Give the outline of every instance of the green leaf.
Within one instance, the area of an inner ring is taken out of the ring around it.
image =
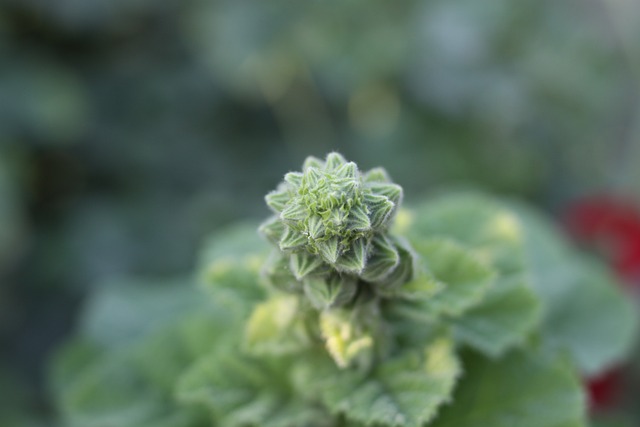
[[[257,260],[262,257],[269,251],[269,245],[256,232],[256,224],[252,222],[248,222],[228,227],[209,236],[204,246],[199,262],[199,269],[206,282],[206,273],[210,266],[221,260],[230,261],[234,262],[241,258],[244,262],[249,262],[249,260]],[[250,270],[256,271],[255,264]]]
[[[499,356],[512,347],[522,345],[538,324],[540,320],[540,305],[533,291],[526,285],[526,281],[522,276],[514,275],[499,279],[480,303],[464,313],[464,316],[454,320],[456,338],[492,357]]]
[[[394,292],[385,291],[382,295],[391,296],[398,298],[395,303],[401,304],[406,301],[410,301],[416,303],[415,305],[420,306],[420,310],[431,315],[436,314],[428,306],[435,296],[442,292],[445,285],[437,280],[427,269],[417,268],[414,272],[413,278],[399,287],[395,288]]]
[[[357,282],[355,278],[348,276],[341,276],[337,274],[327,276],[307,278],[304,282],[304,291],[306,296],[314,307],[321,310],[333,307],[338,307],[350,303],[356,295],[357,289]]]
[[[531,271],[533,289],[544,304],[542,335],[547,346],[569,352],[585,374],[593,375],[621,361],[629,351],[635,339],[638,323],[638,316],[631,300],[619,290],[620,286],[612,276],[598,261],[577,256],[571,250],[558,231],[530,209],[521,205],[515,205],[525,232],[526,258]]]
[[[473,250],[476,256],[504,274],[525,269],[523,247],[523,232],[517,217],[512,211],[501,205],[490,197],[474,193],[464,193],[450,196],[444,196],[430,200],[417,207],[415,211],[408,214],[412,220],[403,234],[408,236],[412,242],[441,237],[454,240],[463,246]]]
[[[523,231],[516,214],[488,197],[478,194],[463,194],[452,196],[441,197],[421,206],[411,215],[413,219],[405,232],[418,246],[422,240],[440,237],[450,238],[471,251],[476,259],[492,268],[496,275],[496,279],[485,295],[478,301],[474,302],[461,318],[455,320],[455,337],[495,358],[512,347],[523,343],[533,332],[540,322],[541,305],[530,284],[524,256]]]
[[[260,285],[259,270],[263,257],[247,256],[243,258],[239,257],[219,259],[215,262],[208,265],[203,275],[204,287],[213,301],[218,304],[223,304],[240,313],[246,313],[254,303],[258,302],[264,297],[265,291]],[[271,262],[267,262],[267,266],[272,266]]]
[[[263,266],[262,271],[268,285],[275,289],[281,290],[285,292],[301,292],[302,288],[300,283],[292,272],[291,269],[291,260],[285,256],[278,250],[274,250]]]
[[[275,360],[245,356],[232,348],[226,348],[212,353],[190,368],[180,380],[177,390],[178,399],[184,404],[201,406],[212,410],[214,417],[214,424],[229,427],[298,427],[303,425],[312,427],[331,426],[335,420],[318,406],[293,397],[289,380],[289,369],[291,361],[281,358]]]
[[[444,239],[425,240],[414,243],[414,249],[430,273],[440,282],[444,284],[439,292],[434,296],[428,295],[427,308],[431,313],[443,313],[450,316],[459,316],[466,310],[480,301],[490,287],[495,276],[495,271],[477,258],[473,253],[453,241]]]
[[[76,346],[71,352],[65,352],[56,364],[56,388],[59,408],[66,425],[73,427],[103,427],[107,426],[130,427],[189,427],[206,426],[206,416],[196,409],[178,406],[173,399],[173,386],[182,370],[210,347],[214,340],[220,340],[224,328],[221,324],[228,323],[226,316],[218,316],[217,311],[212,316],[190,316],[180,323],[149,335],[135,345],[116,349],[110,348],[101,353],[91,349]]]
[[[443,337],[432,342],[422,351],[408,351],[400,356],[379,363],[369,376],[355,370],[335,370],[331,372],[328,367],[315,366],[314,372],[308,372],[307,384],[321,393],[323,401],[332,413],[342,415],[350,422],[366,425],[420,427],[434,418],[440,406],[451,398],[451,394],[460,371],[451,340]]]
[[[469,353],[464,358],[465,375],[456,389],[452,403],[444,407],[430,427],[565,427],[586,427],[585,402],[580,382],[564,363],[540,357],[530,352],[511,352],[497,362]]]
[[[267,354],[272,355],[281,355],[299,351],[309,346],[311,341],[308,331],[302,317],[303,313],[296,296],[284,295],[273,296],[266,301],[256,306],[246,325],[245,338],[246,347],[254,354],[259,355]]]

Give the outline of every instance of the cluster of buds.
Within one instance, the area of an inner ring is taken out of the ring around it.
[[[339,154],[331,152],[324,161],[311,156],[305,160],[302,172],[289,172],[277,189],[266,196],[266,202],[274,213],[259,229],[278,248],[265,270],[269,282],[288,291],[303,291],[317,309],[348,305],[361,290],[383,293],[407,281],[412,273],[412,253],[403,243],[389,235],[389,226],[402,198],[402,187],[391,182],[384,169],[376,168],[362,174],[354,162],[348,162]]]

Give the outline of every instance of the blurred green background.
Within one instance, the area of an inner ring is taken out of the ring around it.
[[[47,358],[73,329],[82,303],[92,290],[131,275],[168,276],[190,272],[199,246],[209,232],[241,218],[264,218],[263,195],[309,154],[320,156],[336,149],[365,168],[384,164],[395,181],[405,186],[408,201],[443,186],[470,185],[529,200],[551,212],[558,212],[571,200],[592,192],[640,197],[640,19],[640,3],[635,0],[489,0],[309,1],[253,0],[0,0],[0,395],[0,425],[48,425],[51,411],[45,383]]]

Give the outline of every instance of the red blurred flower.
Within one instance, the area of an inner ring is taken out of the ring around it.
[[[567,211],[565,217],[565,222],[570,233],[579,241],[594,247],[602,252],[605,257],[610,260],[615,270],[624,283],[631,287],[640,287],[640,224],[640,211],[637,206],[628,201],[607,196],[598,196],[584,199],[572,204]]]

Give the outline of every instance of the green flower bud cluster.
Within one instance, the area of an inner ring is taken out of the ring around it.
[[[320,309],[345,305],[352,301],[363,283],[375,284],[367,289],[383,293],[406,282],[412,274],[412,253],[403,243],[389,235],[389,226],[402,198],[402,187],[391,182],[383,168],[375,168],[365,173],[360,172],[355,163],[346,161],[340,154],[332,153],[323,161],[314,157],[306,158],[302,172],[289,172],[277,189],[266,196],[266,202],[274,213],[261,227],[261,231],[278,249],[265,270],[270,283],[287,291],[304,291],[313,305]]]

